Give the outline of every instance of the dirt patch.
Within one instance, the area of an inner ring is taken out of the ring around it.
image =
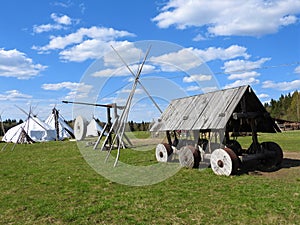
[[[274,179],[284,179],[286,180],[295,179],[300,181],[300,152],[284,152],[284,156],[283,161],[281,165],[281,169],[278,170],[273,172],[267,172],[255,171],[248,173],[251,175],[260,175]]]
[[[284,158],[288,158],[299,159],[300,161],[300,152],[284,152]]]

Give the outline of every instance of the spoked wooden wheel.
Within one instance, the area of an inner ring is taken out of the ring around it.
[[[210,161],[213,172],[218,175],[223,175],[227,176],[236,174],[239,167],[239,160],[237,156],[232,150],[228,148],[223,148],[225,149],[217,149],[212,152]]]
[[[267,172],[275,171],[279,169],[283,160],[283,152],[281,148],[277,143],[273,142],[262,142],[261,145],[262,150],[266,155],[265,159],[261,160],[259,165],[258,168],[258,169],[262,171]]]
[[[156,158],[158,162],[166,162],[168,161],[168,157],[173,153],[173,149],[172,148],[169,144],[164,143],[162,144],[158,144],[156,148]]]

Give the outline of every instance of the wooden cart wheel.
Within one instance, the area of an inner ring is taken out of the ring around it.
[[[191,145],[189,145],[182,147],[179,151],[179,161],[182,167],[193,168],[199,168],[199,164],[201,159],[199,149]]]
[[[225,149],[217,149],[212,152],[210,161],[213,172],[218,175],[223,175],[227,176],[236,174],[240,164],[239,162],[239,158],[237,156],[232,150],[228,148],[223,148]]]
[[[239,142],[235,140],[230,140],[224,145],[228,148],[229,148],[235,152],[238,156],[242,155],[242,153],[243,151],[241,146]]]
[[[169,157],[173,152],[173,151],[172,147],[169,144],[165,143],[161,143],[163,144],[158,144],[156,148],[156,158],[158,162],[167,162]]]
[[[86,136],[87,124],[87,122],[85,118],[81,116],[77,116],[75,120],[74,127],[74,135],[77,141],[83,140]]]
[[[259,170],[266,172],[270,172],[275,171],[279,169],[283,160],[283,152],[281,148],[277,143],[273,142],[262,142],[261,144],[262,152],[263,150],[268,157],[260,161],[260,165],[258,167]]]

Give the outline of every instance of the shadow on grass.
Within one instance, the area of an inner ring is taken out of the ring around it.
[[[282,165],[281,163],[281,168],[289,168],[296,167],[300,167],[300,161],[299,159],[283,158]]]
[[[284,157],[280,166],[276,168],[274,168],[268,171],[259,169],[259,166],[255,165],[249,166],[238,171],[237,174],[238,175],[246,174],[251,175],[256,175],[271,174],[282,169],[287,169],[296,167],[300,167],[300,159],[285,158]]]

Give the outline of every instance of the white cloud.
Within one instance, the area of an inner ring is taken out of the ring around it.
[[[212,79],[212,76],[210,75],[205,75],[199,74],[197,75],[192,75],[188,77],[184,77],[183,80],[183,82],[188,83],[202,81],[208,81]]]
[[[167,28],[171,26],[175,26],[179,29],[185,29],[189,27],[204,27],[210,35],[221,36],[239,35],[242,36],[260,36],[277,32],[281,27],[296,23],[298,19],[296,15],[300,13],[300,0],[279,0],[275,1],[255,0],[248,1],[216,0],[206,1],[184,0],[169,0],[158,15],[151,20],[156,22],[158,27],[163,28]]]
[[[57,1],[50,3],[51,5],[58,6],[65,8],[70,8],[68,7],[72,6],[73,3],[70,1],[63,2],[61,1]]]
[[[199,66],[206,62],[219,59],[222,60],[226,60],[241,57],[248,59],[251,56],[245,52],[248,50],[245,47],[236,45],[232,45],[227,48],[222,48],[210,47],[204,50],[200,49],[192,48],[185,48],[175,52],[173,52],[159,56],[150,58],[151,61],[157,62],[157,64],[161,66],[162,70],[168,72],[172,72],[180,70],[186,71]]]
[[[117,69],[108,68],[108,69],[99,70],[99,71],[93,73],[91,76],[96,77],[109,77],[115,75],[117,73]]]
[[[40,25],[34,25],[33,28],[33,32],[35,33],[39,33],[48,32],[54,30],[60,30],[64,27],[62,25],[58,24],[44,24]]]
[[[200,34],[197,34],[193,39],[193,41],[202,41],[207,40],[207,37],[204,36]]]
[[[126,66],[121,66],[123,67],[115,68],[109,68],[97,71],[90,76],[97,77],[102,77],[121,76],[132,76],[133,79],[131,81],[134,79],[131,73]],[[155,72],[155,66],[146,64],[144,64],[141,74],[148,74],[154,72]],[[129,65],[129,66],[131,70],[134,74],[135,76],[137,73],[137,71],[139,67],[140,66],[136,64],[134,65]]]
[[[77,98],[77,99],[84,98],[88,97],[88,94],[93,87],[91,86],[93,85],[88,85],[83,83],[67,82],[60,82],[62,83],[43,84],[41,89],[53,91],[57,91],[63,89],[65,89],[70,90],[70,91],[65,98],[66,99],[68,100],[72,99]]]
[[[200,86],[189,86],[185,89],[188,91],[200,91],[201,90]]]
[[[0,94],[0,99],[1,101],[14,100],[26,99],[30,99],[33,97],[30,95],[24,94],[17,90],[8,90],[10,91],[6,91],[5,94]]]
[[[246,85],[254,85],[259,83],[259,80],[252,77],[251,78],[242,80],[237,80],[234,82],[230,84],[225,85],[224,89],[229,88],[230,88]]]
[[[51,17],[56,23],[66,25],[70,25],[71,23],[71,18],[66,15],[58,16],[57,14],[53,13],[52,12]]]
[[[154,62],[161,66],[162,70],[168,72],[172,72],[181,70],[186,71],[201,65],[203,62],[199,59],[195,53],[194,53],[192,48],[185,48],[178,51],[169,53],[159,56],[150,58],[150,61]]]
[[[260,60],[254,61],[241,60],[239,59],[237,60],[233,60],[225,62],[223,68],[221,69],[224,69],[224,72],[229,74],[232,73],[238,73],[250,71],[252,70],[261,68],[263,63],[264,63],[270,60],[272,58],[261,58]]]
[[[69,16],[65,15],[58,16],[57,14],[53,13],[52,12],[51,16],[50,16],[52,20],[53,18],[54,23],[51,23],[39,25],[34,25],[33,28],[33,32],[35,33],[39,33],[48,32],[54,30],[59,30],[64,29],[68,26],[72,24],[72,20]]]
[[[259,93],[258,98],[267,98],[271,97],[267,94],[263,93],[261,94],[260,95]]]
[[[186,89],[186,91],[203,91],[201,92],[206,93],[218,90],[218,87],[214,86],[209,87],[208,85],[208,87],[194,86],[188,86]]]
[[[81,3],[78,5],[81,12],[83,15],[85,12],[86,8],[84,4],[85,3]]]
[[[131,93],[132,89],[123,89],[119,91],[117,91],[117,94],[127,94]],[[142,90],[143,89],[137,88],[134,93],[135,94],[141,94],[145,92]]]
[[[282,26],[288,26],[288,25],[296,23],[298,19],[296,16],[292,15],[289,15],[285,16],[281,18],[280,17],[280,22]]]
[[[87,59],[95,59],[100,57],[103,52],[106,52],[110,50],[109,45],[105,42],[99,40],[93,39],[89,40],[86,40],[79,44],[67,49],[60,52],[59,54],[61,59],[62,59],[66,61],[81,62],[86,60]]]
[[[283,82],[278,82],[274,83],[276,82],[269,80],[268,81],[264,81],[262,85],[262,88],[270,88],[279,90],[284,91],[292,91],[298,89],[300,89],[300,80],[295,80],[288,82],[287,81]]]
[[[128,36],[134,36],[133,34],[126,31],[121,31],[115,30],[112,28],[99,27],[93,26],[94,27],[86,28],[81,28],[76,31],[77,32],[61,37],[63,36],[52,36],[50,41],[47,45],[39,47],[40,46],[33,46],[33,49],[37,50],[41,52],[50,50],[63,49],[70,45],[79,44],[85,41],[84,39],[94,39],[106,42],[117,39],[118,38]],[[89,45],[89,42],[85,42],[88,43]]]
[[[32,46],[32,49],[36,50],[40,53],[47,53],[53,50],[61,50],[59,53],[61,59],[69,61],[81,62],[88,59],[93,59],[98,58],[103,55],[112,50],[110,45],[116,46],[125,45],[128,41],[120,41],[122,42],[115,41],[119,38],[126,37],[131,37],[135,35],[126,31],[122,31],[116,30],[112,28],[98,27],[94,26],[89,28],[79,28],[76,32],[69,34],[65,36],[51,36],[48,44],[44,46]]]
[[[81,85],[83,84],[72,82],[63,82],[61,83],[44,84],[43,83],[42,88],[45,90],[50,90],[55,91],[60,90],[66,88],[64,89],[68,89],[72,90],[76,89]]]
[[[300,66],[297,66],[294,71],[295,73],[299,73],[300,75]]]
[[[131,43],[127,41],[112,41],[108,43],[110,51],[109,51],[105,54],[103,58],[104,62],[104,65],[108,67],[119,67],[124,66],[124,64],[120,58],[116,53],[111,47],[112,46],[114,48],[127,64],[129,64],[138,63],[140,59],[141,61],[141,56],[144,56],[146,53],[141,49],[134,46],[134,43]]]
[[[232,74],[229,76],[228,77],[229,80],[242,79],[247,79],[252,77],[256,77],[260,76],[260,73],[259,73],[255,71],[251,71],[247,72],[241,73]]]
[[[200,58],[206,62],[218,59],[225,60],[234,59],[232,58],[242,57],[246,59],[247,59],[251,56],[245,52],[248,50],[245,47],[236,45],[232,45],[225,49],[223,48],[210,47],[204,50],[199,49],[195,49],[194,51]]]
[[[209,86],[201,88],[204,93],[211,92],[219,90],[219,87],[215,86]]]
[[[0,48],[0,76],[7,77],[14,77],[18,79],[29,79],[38,75],[44,70],[48,67],[40,64],[34,64],[31,58],[28,58],[25,53],[19,51],[15,49],[11,50],[7,50],[3,49]]]

